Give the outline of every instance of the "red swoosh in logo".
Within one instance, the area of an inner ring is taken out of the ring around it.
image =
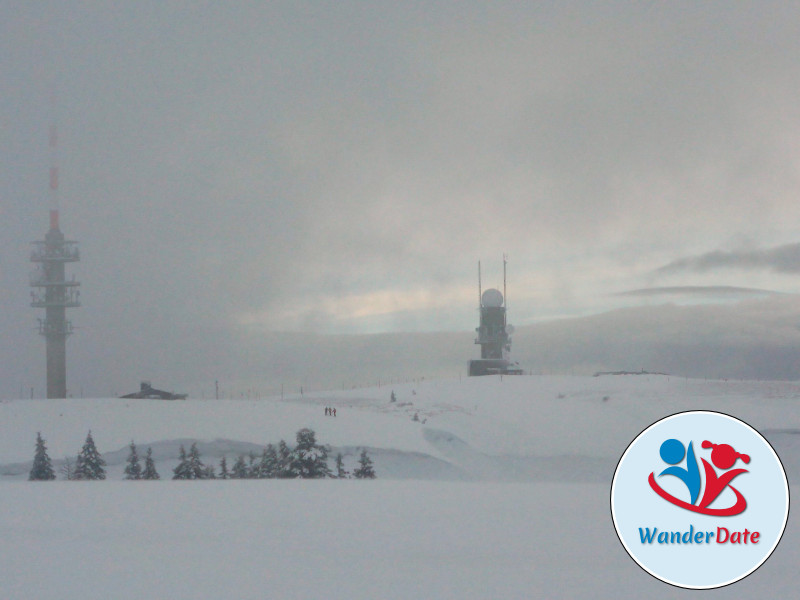
[[[664,490],[656,483],[654,473],[651,473],[648,479],[651,488],[660,496],[669,502],[680,507],[690,511],[702,514],[716,516],[733,516],[739,514],[745,510],[747,506],[746,498],[733,486],[728,486],[736,495],[737,501],[733,506],[722,509],[715,509],[697,506],[688,503],[673,496]]]

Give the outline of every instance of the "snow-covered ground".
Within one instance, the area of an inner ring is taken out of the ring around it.
[[[646,426],[668,414],[691,409],[717,410],[739,417],[763,433],[781,457],[791,484],[800,472],[800,385],[794,383],[707,381],[649,375],[594,377],[493,377],[435,381],[253,401],[24,400],[0,402],[0,597],[8,599],[275,598],[675,598],[692,593],[658,582],[634,565],[615,536],[609,512],[609,490],[615,464],[629,442]],[[304,426],[316,430],[318,440],[345,454],[351,468],[361,447],[367,447],[379,478],[375,481],[168,481],[180,445],[198,441],[202,459],[209,464],[284,439],[292,445],[295,432]],[[713,597],[794,597],[800,580],[796,568],[800,552],[797,515],[792,512],[784,539],[768,562],[743,582],[705,593]],[[78,453],[89,429],[108,464],[110,481],[30,483],[26,481],[37,432],[41,431],[54,462]],[[151,445],[163,482],[121,482],[127,446],[132,439],[143,450]],[[337,408],[337,417],[325,416],[325,406]]]

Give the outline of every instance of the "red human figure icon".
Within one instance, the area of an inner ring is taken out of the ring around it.
[[[715,470],[705,459],[701,459],[704,467],[706,478],[705,491],[699,506],[703,508],[708,507],[720,494],[726,487],[730,487],[732,491],[736,494],[737,500],[736,504],[729,509],[731,515],[741,513],[746,507],[746,501],[740,492],[729,483],[740,474],[749,472],[745,469],[733,469],[718,476]],[[720,469],[730,469],[739,458],[747,465],[750,461],[749,455],[736,452],[729,444],[714,444],[706,439],[701,446],[705,449],[712,448],[711,458],[713,465]]]
[[[750,460],[749,455],[736,452],[729,444],[714,444],[706,440],[702,444],[702,449],[713,448],[711,455],[711,459],[714,465],[721,469],[728,469],[734,465],[737,459],[741,458],[745,464],[749,464]]]

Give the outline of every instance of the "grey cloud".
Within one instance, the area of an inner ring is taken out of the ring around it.
[[[719,269],[732,268],[754,270],[768,270],[780,273],[796,274],[800,272],[800,243],[792,243],[768,249],[737,251],[726,251],[718,250],[692,257],[678,259],[658,269],[655,273],[664,274],[678,273],[683,271],[706,272]]]
[[[678,306],[671,304],[621,309],[587,317],[558,320],[515,328],[511,356],[532,374],[567,374],[590,375],[598,371],[640,371],[663,372],[678,376],[717,378],[796,379],[800,370],[800,297],[784,295],[723,305]],[[200,348],[213,340],[213,355],[197,361],[181,353],[177,341],[169,340],[150,356],[136,356],[123,347],[108,349],[114,359],[111,372],[87,374],[111,390],[113,385],[136,386],[132,370],[172,388],[189,390],[194,396],[212,397],[215,380],[219,380],[228,393],[239,395],[255,388],[262,394],[279,394],[281,387],[295,394],[301,387],[320,390],[425,378],[465,376],[467,360],[479,357],[473,331],[358,335],[331,335],[217,330],[180,332]]]
[[[555,321],[518,330],[514,340],[516,357],[537,372],[590,374],[597,371],[644,370],[682,376],[712,378],[797,379],[800,368],[800,298],[793,296],[774,296],[766,299],[743,301],[734,304],[678,306],[670,304],[622,309],[583,318]]]
[[[762,289],[730,286],[668,286],[666,287],[658,287],[644,288],[626,291],[615,294],[616,296],[631,297],[683,296],[709,297],[712,298],[729,296],[732,297],[761,296],[779,294],[780,292]]]
[[[367,332],[442,329],[441,308],[402,306],[371,329],[358,311],[331,317],[330,299],[440,289],[460,302],[457,291],[473,283],[475,259],[510,253],[513,272],[513,319],[601,311],[611,290],[640,285],[628,273],[652,268],[656,256],[677,256],[675,248],[698,247],[741,231],[763,246],[776,229],[788,239],[790,224],[800,219],[795,145],[800,133],[800,27],[792,5],[593,3],[503,3],[277,2],[245,6],[235,3],[114,3],[71,6],[56,2],[22,3],[0,12],[0,132],[5,143],[0,149],[0,327],[4,335],[0,381],[30,380],[19,353],[39,353],[35,312],[27,306],[27,242],[42,237],[46,226],[48,86],[58,79],[63,231],[80,242],[84,260],[73,269],[82,283],[84,306],[72,315],[78,333],[70,340],[71,356],[103,363],[109,346],[120,356],[105,372],[145,370],[155,346],[202,364],[216,364],[222,348],[245,363],[234,326],[241,314],[269,314],[268,329]],[[472,293],[448,313],[447,329],[470,332],[475,325]],[[549,314],[536,301],[553,298]]]

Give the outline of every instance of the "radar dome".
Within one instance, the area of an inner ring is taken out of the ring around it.
[[[502,293],[498,290],[493,288],[489,288],[483,292],[481,300],[484,307],[501,307],[503,304],[503,297]]]

